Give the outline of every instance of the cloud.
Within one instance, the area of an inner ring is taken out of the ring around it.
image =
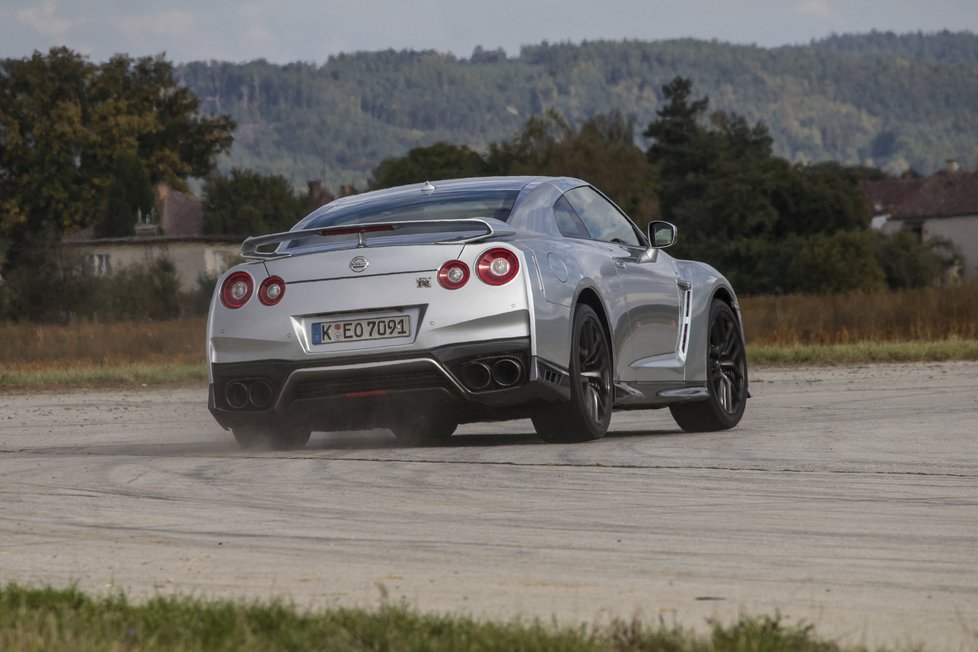
[[[827,20],[834,20],[837,16],[830,6],[828,0],[804,0],[798,4],[798,9],[800,13]]]
[[[111,23],[131,38],[136,38],[149,34],[161,36],[181,36],[195,23],[195,17],[191,12],[176,10],[170,10],[133,17],[116,17],[111,19]]]
[[[263,25],[259,24],[252,24],[246,30],[244,34],[249,44],[255,48],[269,47],[275,45],[277,40],[272,32]]]
[[[21,23],[28,25],[43,36],[48,37],[63,38],[71,28],[82,21],[78,20],[73,21],[57,15],[59,8],[57,3],[53,0],[46,0],[37,6],[25,7],[17,12],[17,17]]]

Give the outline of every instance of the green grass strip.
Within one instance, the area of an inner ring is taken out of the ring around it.
[[[950,361],[978,361],[978,340],[947,340],[941,341],[864,342],[850,344],[778,346],[748,346],[748,361],[752,364],[797,365],[813,364],[826,365],[838,365],[870,363],[923,362]]]
[[[207,366],[202,364],[167,365],[136,363],[137,364],[51,368],[32,370],[0,370],[0,388],[37,388],[70,386],[75,387],[100,387],[156,385],[183,383],[194,381],[207,381]]]
[[[729,651],[831,652],[863,648],[843,648],[815,637],[810,626],[785,624],[780,617],[743,617],[733,625],[713,625],[710,632],[699,634],[676,627],[652,626],[636,621],[616,621],[604,626],[570,626],[530,621],[489,622],[460,616],[421,614],[402,605],[386,604],[374,610],[340,609],[304,612],[280,602],[245,602],[159,597],[142,604],[131,604],[124,595],[94,598],[74,589],[32,589],[11,584],[0,590],[0,650],[146,650],[233,650],[237,651],[318,650],[357,651],[362,650],[405,651],[508,650],[696,652]]]

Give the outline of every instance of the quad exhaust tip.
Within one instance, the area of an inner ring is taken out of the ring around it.
[[[236,381],[228,384],[225,390],[225,396],[228,406],[234,409],[244,409],[249,403],[249,392],[245,384],[239,381]]]
[[[251,405],[258,409],[266,409],[271,406],[273,398],[273,392],[271,387],[266,381],[257,381],[252,383],[248,391],[248,395]]]
[[[524,377],[524,366],[517,358],[506,357],[495,359],[483,359],[470,362],[462,369],[462,381],[469,390],[474,391],[509,388],[518,384]]]
[[[492,371],[488,365],[482,362],[466,365],[464,372],[464,382],[470,389],[478,391],[487,388],[490,384],[492,380]]]
[[[492,380],[501,387],[511,387],[519,382],[523,374],[523,367],[518,360],[511,358],[504,358],[496,361],[492,368]]]
[[[270,384],[262,379],[254,381],[234,381],[228,384],[225,389],[225,399],[227,404],[231,409],[238,410],[250,408],[265,410],[271,407],[274,397],[274,393]]]

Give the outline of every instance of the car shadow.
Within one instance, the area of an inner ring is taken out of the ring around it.
[[[678,428],[672,429],[638,430],[609,431],[604,438],[609,439],[635,437],[656,437],[685,436],[694,435],[697,433],[688,433]]]
[[[456,434],[443,443],[436,445],[414,445],[401,442],[385,431],[369,431],[369,433],[331,433],[323,437],[315,433],[306,448],[318,450],[403,450],[423,448],[481,448],[527,446],[554,446],[543,441],[535,432],[501,433]],[[670,429],[609,431],[603,440],[598,440],[581,444],[564,444],[567,445],[581,445],[598,444],[602,441],[640,437],[668,437],[690,434],[676,428]]]
[[[159,457],[157,458],[244,456],[274,454],[292,455],[316,451],[349,451],[414,450],[424,448],[482,448],[560,445],[546,443],[532,431],[509,432],[469,433],[456,434],[442,444],[435,446],[418,446],[400,442],[387,429],[349,432],[314,433],[306,447],[290,451],[275,451],[268,447],[241,449],[228,432],[224,440],[209,435],[207,441],[176,440],[153,443],[67,444],[17,449],[8,452],[50,455]],[[641,437],[654,438],[690,435],[678,429],[654,429],[650,430],[610,430],[604,439],[580,444],[564,444],[572,446],[599,445],[603,442]]]

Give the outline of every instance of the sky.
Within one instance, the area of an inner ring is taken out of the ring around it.
[[[899,32],[978,31],[978,0],[684,0],[676,3],[659,0],[183,0],[148,2],[142,0],[0,0],[0,58],[20,58],[61,44],[100,62],[119,52],[139,56],[163,53],[174,63],[212,59],[237,62],[264,59],[276,63],[299,61],[322,63],[331,55],[347,52],[393,49],[434,50],[468,58],[477,45],[491,51],[501,47],[510,56],[517,56],[522,45],[608,39],[656,40],[689,37],[765,46],[804,43],[830,35],[874,30]]]
[[[175,63],[199,60],[248,61],[261,58],[279,64],[293,61],[320,62],[337,53],[389,49],[433,49],[467,59],[477,45],[489,50],[504,49],[509,56],[517,56],[522,45],[608,39],[657,40],[688,37],[767,46],[804,43],[836,33],[866,32],[872,30],[903,32],[951,30],[978,32],[978,0],[649,0],[171,0],[0,0],[0,58],[19,58],[63,44],[97,62],[121,52],[134,56],[162,54]]]

